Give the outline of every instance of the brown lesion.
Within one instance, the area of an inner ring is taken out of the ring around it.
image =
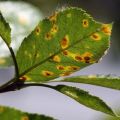
[[[56,55],[52,57],[52,60],[55,62],[60,62],[61,61],[61,57],[60,59],[59,55]]]
[[[50,71],[42,71],[42,75],[47,77],[55,75],[54,74],[54,73]]]
[[[82,61],[82,56],[80,55],[75,55],[75,58],[73,58],[77,61]]]
[[[85,28],[89,26],[89,23],[87,19],[83,19],[82,24],[84,28],[85,26]]]
[[[94,33],[89,37],[92,39],[96,41],[102,40],[101,39],[101,38],[100,34],[96,33]]]
[[[68,70],[72,70],[72,71],[80,69],[80,67],[76,66],[67,66]]]
[[[67,72],[69,71],[65,72],[59,75],[62,76],[68,76],[72,74],[72,72]]]
[[[45,39],[47,40],[51,40],[52,38],[52,34],[49,32],[45,34]]]
[[[36,35],[39,35],[41,31],[40,27],[38,25],[35,30]]]
[[[83,62],[88,63],[92,63],[93,62],[92,59],[93,54],[90,52],[84,52],[86,53],[82,54],[83,60]]]
[[[53,34],[57,33],[58,29],[58,26],[55,24],[54,24],[50,31],[51,34]]]
[[[22,76],[18,79],[22,81],[31,80],[31,78],[27,75],[23,75],[25,76]]]
[[[58,65],[57,68],[59,70],[65,70],[65,67],[61,65]]]
[[[49,20],[54,24],[56,21],[58,13],[56,12],[51,16],[50,15]]]
[[[61,48],[64,49],[68,47],[69,45],[69,36],[68,35],[64,35],[66,36],[61,40],[60,45],[61,43]]]
[[[106,34],[107,35],[111,35],[111,27],[109,25],[105,24],[102,26],[102,32]]]
[[[65,50],[61,53],[64,53],[62,54],[66,56],[70,53],[69,52],[68,50]]]

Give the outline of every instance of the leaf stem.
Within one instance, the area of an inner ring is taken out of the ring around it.
[[[19,71],[18,66],[14,52],[12,48],[13,47],[10,47],[7,45],[11,54],[15,68],[15,77],[16,78],[12,79],[6,83],[1,86],[0,85],[0,89],[2,89],[6,87],[10,84],[17,81],[19,78]]]

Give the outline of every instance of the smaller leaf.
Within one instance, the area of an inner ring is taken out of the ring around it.
[[[0,120],[56,120],[54,119],[53,118],[42,115],[32,114],[27,113],[23,112],[20,111],[12,108],[1,106],[0,107]]]
[[[9,46],[11,42],[11,29],[9,25],[5,20],[0,11],[0,35],[7,45]]]
[[[95,110],[103,112],[110,115],[115,116],[115,115],[111,108],[104,102],[99,98],[95,96],[91,95],[87,92],[77,88],[64,85],[57,85],[59,86],[55,86],[55,90],[56,90],[72,98],[81,104],[85,105],[86,106]]]
[[[85,75],[87,76],[79,76],[66,78],[63,80],[60,81],[65,82],[69,82],[78,83],[82,83],[94,85],[99,86],[110,88],[120,90],[120,77],[107,76],[99,75],[87,75],[89,76]]]

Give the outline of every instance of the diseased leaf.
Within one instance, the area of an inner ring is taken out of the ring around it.
[[[17,60],[19,68],[20,75],[20,79],[38,82],[44,82],[61,76],[65,76],[69,75],[73,72],[74,72],[94,63],[98,62],[98,61],[102,56],[109,46],[109,36],[110,38],[112,24],[103,24],[96,22],[84,11],[78,8],[66,8],[65,10],[58,12],[57,12],[52,16],[48,18],[41,21],[34,31],[26,38],[25,38],[20,47],[17,53]]]
[[[101,75],[91,75],[87,76],[79,76],[66,78],[60,81],[65,82],[69,82],[78,83],[82,83],[94,85],[105,87],[115,89],[120,90],[120,77],[105,76]]]
[[[11,42],[11,29],[9,25],[5,20],[2,15],[0,11],[0,35],[6,44],[9,46]]]
[[[55,87],[56,90],[72,98],[81,104],[85,105],[86,106],[95,110],[103,112],[113,116],[115,116],[115,115],[111,108],[104,102],[99,98],[95,96],[91,95],[87,92],[77,88],[64,85],[59,85]]]
[[[56,120],[54,119],[53,118],[42,115],[33,114],[22,112],[18,110],[12,108],[1,106],[0,107],[0,120]]]

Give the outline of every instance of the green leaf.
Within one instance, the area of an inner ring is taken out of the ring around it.
[[[20,47],[17,53],[17,60],[19,68],[20,75],[20,79],[37,82],[43,82],[57,78],[63,76],[69,75],[74,72],[92,64],[98,62],[98,60],[102,57],[104,53],[109,47],[109,41],[111,30],[112,24],[102,24],[94,21],[86,12],[79,8],[66,8],[65,10],[58,12],[57,12],[52,16],[41,21],[33,32],[26,38],[25,38]]]
[[[120,77],[105,76],[101,75],[91,75],[87,76],[88,75],[84,76],[79,76],[66,78],[60,81],[63,82],[69,82],[78,83],[82,83],[94,85],[105,87],[115,89],[120,90]]]
[[[57,85],[59,86],[55,86],[55,89],[60,92],[72,98],[76,101],[79,102],[79,103],[84,105],[95,110],[103,112],[110,115],[115,116],[115,115],[111,108],[104,102],[99,98],[95,96],[91,95],[87,92],[77,88],[64,85]]]
[[[50,117],[44,116],[45,115],[32,114],[24,112],[22,112],[18,110],[11,108],[3,106],[0,106],[0,120],[56,120]]]
[[[11,40],[11,29],[9,25],[5,20],[0,11],[0,35],[4,41],[7,45],[8,46],[10,46]]]

